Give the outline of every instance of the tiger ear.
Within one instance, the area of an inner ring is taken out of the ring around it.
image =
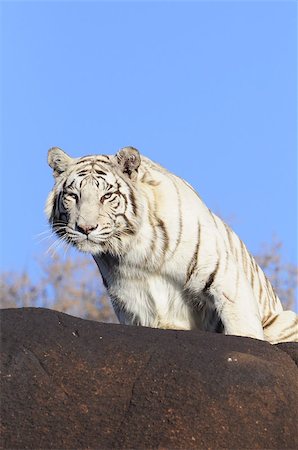
[[[48,152],[48,163],[49,165],[53,170],[54,177],[57,177],[66,170],[72,161],[72,158],[67,155],[64,151],[57,147],[52,147]]]
[[[141,162],[140,154],[138,150],[133,147],[125,147],[121,149],[120,149],[116,155],[116,158],[117,162],[121,169],[123,173],[127,174],[132,180],[136,180],[137,172]]]

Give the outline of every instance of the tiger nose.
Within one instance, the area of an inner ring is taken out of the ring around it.
[[[82,233],[87,235],[89,234],[96,229],[98,225],[92,226],[94,225],[78,225],[77,223],[77,230]]]

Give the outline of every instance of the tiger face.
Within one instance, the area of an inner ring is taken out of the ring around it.
[[[47,200],[46,213],[53,230],[64,242],[72,244],[80,251],[96,254],[108,252],[115,255],[123,253],[124,247],[129,245],[130,237],[136,233],[140,222],[141,212],[141,207],[138,203],[134,185],[140,163],[140,156],[138,151],[131,147],[126,147],[118,152],[115,156],[99,155],[76,158],[71,158],[59,148],[50,149],[48,155],[48,162],[54,173],[55,185]]]

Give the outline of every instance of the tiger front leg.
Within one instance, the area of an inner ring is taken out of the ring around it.
[[[211,272],[210,269],[211,264],[208,264],[193,276],[186,287],[193,298],[197,297],[201,299],[199,311],[210,310],[216,311],[216,315],[212,315],[204,313],[199,313],[201,317],[201,328],[212,331],[217,328],[210,321],[220,318],[223,325],[225,334],[243,336],[264,340],[264,333],[258,304],[251,287],[244,275],[236,264],[230,261],[228,270],[223,266],[216,265]]]
[[[264,340],[264,333],[259,313],[255,309],[250,307],[249,303],[255,302],[253,298],[247,296],[247,301],[248,305],[244,308],[237,306],[233,304],[234,301],[227,297],[226,294],[222,293],[219,301],[217,297],[216,303],[221,305],[217,309],[220,318],[223,324],[225,334],[249,337],[257,339]]]

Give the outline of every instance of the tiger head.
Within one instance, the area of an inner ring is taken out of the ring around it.
[[[46,213],[53,231],[66,243],[70,243],[81,251],[94,254],[105,253],[120,255],[131,242],[139,227],[141,218],[141,209],[136,192],[137,173],[141,162],[140,153],[132,147],[126,147],[122,149],[114,156],[101,155],[87,156],[80,158],[72,158],[59,148],[55,147],[48,151],[48,162],[53,171],[55,182],[54,188],[49,194],[46,204]]]

